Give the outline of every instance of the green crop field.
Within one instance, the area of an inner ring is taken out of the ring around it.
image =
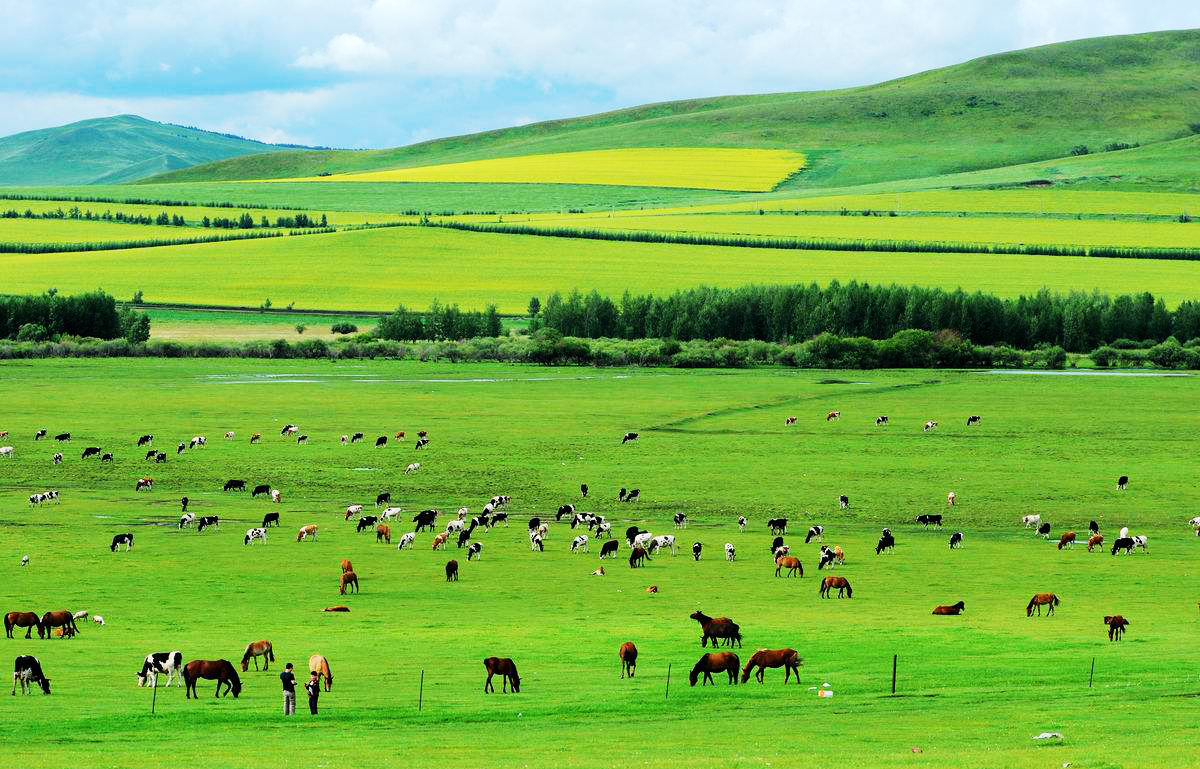
[[[457,763],[473,766],[766,766],[803,760],[816,766],[1193,766],[1197,727],[1195,537],[1186,522],[1195,512],[1191,457],[1196,453],[1195,378],[901,373],[615,371],[360,362],[75,360],[3,364],[0,423],[15,454],[0,461],[0,595],[6,610],[84,610],[106,617],[71,640],[5,639],[11,654],[36,653],[52,682],[53,694],[0,699],[0,738],[27,767],[124,766],[134,748],[139,766],[329,764],[353,754],[366,766],[445,766],[449,740]],[[431,552],[429,532],[400,552],[343,520],[342,509],[386,490],[404,511],[439,508],[443,524],[461,504],[476,512],[492,494],[509,494],[511,526],[476,532],[483,559],[467,562],[464,551]],[[700,655],[694,610],[734,617],[744,636],[743,663],[756,648],[796,648],[804,659],[799,687],[768,670],[766,685],[688,687],[687,673]],[[178,687],[153,695],[134,682],[145,653],[179,649],[186,659],[238,659],[246,642],[271,639],[277,659],[270,672],[246,672],[240,698],[213,699],[211,681],[189,702]],[[606,516],[618,533],[630,525],[678,536],[679,556],[661,552],[640,571],[613,559],[596,578],[598,542],[585,555],[569,553],[570,529],[552,514],[564,502]],[[1096,520],[1109,541],[1121,525],[1149,536],[1149,552],[1123,556],[1058,549],[1020,525],[1021,515],[1037,512],[1059,533]],[[282,717],[277,668],[326,654],[335,678],[317,716]],[[802,544],[811,523],[825,525],[825,543],[843,546],[853,599],[817,597],[816,544]],[[803,579],[775,578],[765,521],[778,514],[790,518],[788,543],[805,564]],[[514,657],[523,678],[520,694],[482,694],[484,656]],[[338,435],[360,430],[370,436],[428,429],[430,447],[339,445]],[[228,477],[280,488],[282,505],[219,490]],[[221,527],[201,533],[175,527],[182,494],[198,515],[220,515]],[[267,544],[243,545],[241,536],[269,510],[281,513]],[[1023,610],[1033,592],[1059,594],[1057,616],[1027,619]],[[532,515],[552,522],[545,553],[530,553],[524,529]],[[627,640],[641,650],[636,678],[620,680],[616,649]],[[363,592],[339,597],[336,582],[341,558],[353,560]],[[166,464],[144,464],[133,442],[144,432],[170,454]],[[1108,643],[1101,617],[1116,612],[1132,621],[1125,641]],[[872,546],[884,525],[897,537],[896,551],[876,557]],[[28,493],[59,489],[62,503],[29,508]],[[70,445],[32,440],[41,427],[74,434]],[[112,465],[78,458],[89,444],[116,454]],[[926,530],[912,523],[920,513],[945,513],[946,526]],[[200,433],[209,446],[176,455],[169,447]],[[963,617],[931,617],[931,607],[962,600]],[[311,436],[307,447],[278,435],[287,421]],[[135,533],[131,552],[109,552],[114,533]],[[448,557],[460,561],[462,580],[448,585],[441,574]],[[294,542],[299,525],[318,524],[317,542]],[[619,486],[641,488],[641,502],[618,503]],[[898,655],[898,693],[890,695],[891,656]],[[945,547],[955,529],[967,534],[961,551]],[[154,476],[153,491],[133,492],[141,476]],[[686,531],[671,528],[676,511],[690,516]],[[814,688],[829,683],[835,696],[818,700]],[[1034,741],[1045,730],[1063,733],[1064,740]],[[737,562],[723,560],[725,542],[736,545]],[[1133,480],[1125,493],[1113,485],[1122,472]],[[626,430],[641,432],[637,443],[620,445]],[[699,563],[689,556],[695,540],[705,547]],[[965,428],[967,414],[982,414],[982,425]],[[351,613],[322,613],[340,603]]]
[[[0,243],[105,243],[113,241],[131,241],[172,239],[192,237],[209,232],[199,228],[134,224],[100,221],[34,219],[0,219]]]

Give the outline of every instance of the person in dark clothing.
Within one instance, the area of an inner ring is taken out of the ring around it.
[[[290,716],[295,714],[295,684],[296,682],[292,663],[287,663],[283,671],[280,675],[283,689],[284,711],[284,716]]]
[[[318,700],[320,692],[320,682],[319,675],[316,671],[312,671],[310,679],[305,685],[308,696],[308,700],[310,709],[310,713],[314,715],[318,713]]]

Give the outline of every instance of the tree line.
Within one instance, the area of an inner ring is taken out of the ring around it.
[[[132,343],[140,343],[149,340],[151,322],[146,314],[127,309],[118,310],[114,297],[100,290],[72,296],[62,296],[54,288],[41,295],[25,296],[0,296],[0,339],[8,339],[20,342],[41,342],[59,339],[63,336],[107,340],[124,339]]]
[[[21,218],[30,219],[98,221],[148,225],[188,227],[189,223],[182,215],[164,212],[154,215],[105,210],[98,212],[73,206],[66,210],[59,208],[36,213],[27,207],[23,213],[11,208],[0,213],[0,218],[11,219]],[[198,225],[206,228],[233,229],[276,228],[289,229],[328,228],[327,214],[321,214],[319,220],[303,212],[276,217],[273,224],[264,214],[257,222],[249,212],[243,212],[240,216],[216,217],[203,216]]]

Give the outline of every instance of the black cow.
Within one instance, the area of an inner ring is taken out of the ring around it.
[[[493,527],[503,523],[506,528],[509,526],[508,521],[508,514],[504,512],[496,513],[492,516],[491,525]]]
[[[628,493],[626,487],[621,487],[618,495],[619,501],[623,501]]]
[[[849,509],[850,505],[849,499],[847,495],[839,495],[839,505],[841,509]]]
[[[181,497],[181,512],[186,513],[188,508],[189,500],[188,496]]]
[[[110,462],[114,461],[113,453],[103,453],[100,460],[102,462]]]
[[[351,439],[351,443],[356,443],[362,441],[364,438],[364,434],[361,432],[357,432],[352,435]]]
[[[638,433],[634,432],[628,432],[623,436],[622,444],[632,441],[635,441],[639,438]]]
[[[55,436],[54,440],[61,442],[69,442],[71,439],[71,433],[63,433]]]
[[[243,480],[231,479],[224,484],[223,491],[227,492],[230,491],[245,491],[246,487],[246,482]]]
[[[814,525],[810,527],[805,540],[805,544],[809,544],[814,539],[821,539],[823,542],[823,526],[818,525]]]
[[[198,521],[197,532],[200,533],[208,526],[219,527],[219,516],[201,516]]]
[[[701,558],[702,547],[702,543],[698,542],[695,542],[692,547],[693,557],[695,561],[699,561]]]
[[[416,524],[415,531],[420,532],[426,527],[433,531],[434,527],[434,522],[438,515],[438,511],[432,510],[425,510],[417,514],[412,520]]]
[[[155,463],[165,463],[167,460],[167,455],[163,452],[157,452],[155,455]]]
[[[629,526],[626,531],[626,539],[628,544],[632,547],[634,538],[640,534],[645,533],[645,531],[636,526]]]
[[[251,494],[252,498],[261,495],[270,495],[270,484],[261,484],[254,487]]]
[[[968,417],[966,424],[969,427],[973,425],[978,425],[981,421],[981,417],[977,415],[973,415]]]
[[[392,499],[390,492],[383,492],[378,495],[375,502],[375,506],[379,507],[382,505],[388,505],[391,503]]]
[[[1089,524],[1089,529],[1090,533],[1095,534],[1099,534],[1099,528],[1098,524],[1095,520],[1091,520]]]
[[[573,515],[575,512],[575,506],[572,504],[564,504],[558,510],[556,516],[556,521],[561,521],[564,516]]]
[[[788,522],[788,518],[777,518],[768,520],[767,524],[772,533],[777,534],[786,534]]]
[[[21,655],[16,657],[14,667],[14,679],[13,695],[16,691],[16,684],[20,683],[23,694],[29,694],[30,684],[39,684],[44,695],[50,695],[50,680],[45,677],[39,661],[36,657],[28,655]]]
[[[462,548],[469,540],[470,534],[471,534],[470,530],[461,531],[457,540],[457,547]]]
[[[773,555],[778,549],[784,545],[784,538],[781,536],[775,536],[770,547],[770,551]]]
[[[624,502],[631,502],[635,501],[640,498],[640,489],[635,488],[629,491],[625,498]]]
[[[1040,525],[1038,529],[1037,528],[1037,533],[1042,536],[1046,539],[1049,539],[1050,534],[1051,530],[1051,526],[1048,522]]]
[[[375,446],[376,448],[386,446],[388,441],[387,436],[381,436],[376,439]]]
[[[139,448],[145,445],[152,443],[153,439],[153,435],[147,434],[142,436],[138,439],[137,446]]]
[[[91,456],[96,456],[101,454],[101,447],[87,447],[83,452],[81,458],[85,459]]]
[[[1124,490],[1127,486],[1129,479],[1127,475],[1123,475],[1118,478],[1117,483],[1117,490]]]
[[[127,551],[132,548],[134,536],[131,532],[115,535],[112,541],[110,550],[115,553],[120,545],[125,545]]]
[[[894,550],[895,545],[895,541],[893,536],[889,530],[885,529],[876,547],[876,554],[879,555],[885,550],[891,549]]]
[[[936,525],[940,527],[942,524],[942,514],[922,514],[917,517],[917,522],[927,527],[930,525]]]
[[[619,543],[615,540],[608,540],[601,546],[600,557],[602,559],[609,557],[615,557],[619,549]]]
[[[528,523],[528,527],[530,531],[536,530],[540,527],[541,523],[540,518],[535,516],[530,519]]]
[[[145,459],[147,461],[154,460],[157,455],[156,450],[152,449],[146,452]]]
[[[589,488],[587,483],[585,483],[580,485],[580,490],[583,498],[587,498]]]
[[[269,512],[264,517],[262,524],[262,528],[266,528],[272,523],[279,527],[280,523],[280,516],[278,512]]]
[[[1111,549],[1111,555],[1116,555],[1119,550],[1124,550],[1126,554],[1131,554],[1135,544],[1134,539],[1130,537],[1120,537],[1115,540]]]
[[[365,529],[375,526],[378,522],[378,516],[363,516],[359,518],[355,533],[360,533]]]
[[[962,532],[954,532],[949,541],[949,549],[956,549],[961,547],[964,536]]]

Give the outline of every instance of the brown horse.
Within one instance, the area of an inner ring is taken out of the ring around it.
[[[1129,623],[1126,619],[1119,615],[1114,616],[1105,616],[1104,621],[1108,628],[1108,639],[1111,641],[1119,641]]]
[[[5,615],[4,622],[6,634],[7,638],[14,638],[13,631],[13,627],[23,627],[27,628],[26,639],[30,639],[33,629],[37,629],[40,638],[44,637],[43,627],[39,616],[34,612],[10,612]]]
[[[232,663],[224,659],[218,660],[194,660],[187,663],[182,671],[185,684],[185,698],[190,699],[194,694],[197,699],[196,684],[199,678],[217,681],[214,697],[227,696],[231,691],[235,699],[239,697],[242,687],[240,679]],[[220,692],[222,684],[226,685],[225,695]]]
[[[630,678],[634,677],[638,652],[636,646],[631,642],[625,642],[619,649],[619,658],[622,663],[622,671],[621,678],[625,678],[627,673]]]
[[[1088,552],[1092,552],[1095,547],[1102,547],[1104,540],[1103,534],[1095,534],[1088,538],[1087,547]]]
[[[946,606],[937,606],[932,613],[934,615],[960,615],[965,609],[965,604],[962,600],[955,604]]]
[[[1077,536],[1075,531],[1068,531],[1061,535],[1061,537],[1057,547],[1061,550],[1068,546],[1073,547]]]
[[[740,626],[727,617],[712,618],[697,610],[689,616],[700,624],[702,631],[702,647],[706,646],[708,640],[712,639],[714,648],[718,648],[718,639],[722,639],[726,645],[732,647],[735,641],[740,648],[741,646]]]
[[[715,683],[712,677],[712,673],[726,672],[728,676],[728,683],[736,686],[738,670],[740,666],[740,660],[737,654],[730,652],[722,652],[720,653],[709,653],[702,655],[690,673],[689,680],[691,686],[695,686],[700,674],[704,673],[704,679],[702,685],[709,683]]]
[[[742,672],[741,682],[746,683],[749,679],[752,669],[757,668],[755,676],[760,684],[764,683],[765,668],[776,668],[783,667],[785,671],[785,685],[788,681],[790,676],[794,672],[797,678],[797,684],[800,684],[798,667],[803,663],[795,649],[785,648],[786,649],[772,650],[762,649],[755,652],[747,663]]]
[[[642,565],[644,560],[650,560],[649,554],[645,548],[640,545],[638,545],[633,548],[629,557],[629,564],[631,568],[637,568]]]
[[[272,644],[269,640],[259,640],[261,641],[252,642],[246,646],[243,657],[241,661],[241,668],[243,672],[247,671],[250,660],[253,659],[257,671],[259,670],[258,661],[258,657],[264,657],[263,670],[269,670],[269,663],[275,661]]]
[[[383,524],[378,524],[376,527],[377,543],[385,541],[389,545],[391,541],[391,531],[390,526]]]
[[[359,592],[359,587],[358,578],[355,572],[351,571],[346,571],[341,574],[339,588],[339,595],[346,595],[347,587],[352,586],[355,593]]]
[[[447,582],[452,581],[458,581],[459,574],[458,571],[458,562],[455,560],[449,560],[445,566],[446,580]]]
[[[332,676],[330,667],[326,658],[322,655],[317,654],[311,656],[308,662],[310,672],[314,672],[324,679],[324,691],[329,692],[332,686]]]
[[[846,578],[838,576],[828,576],[823,579],[819,589],[819,596],[826,598],[830,598],[831,589],[837,588],[839,592],[839,598],[842,598],[844,593],[845,597],[852,598],[853,592],[849,582]]]
[[[345,559],[341,561],[341,569],[342,573],[348,573],[353,571],[351,560]]]
[[[1054,614],[1055,608],[1059,605],[1060,601],[1057,595],[1050,593],[1044,594],[1037,594],[1032,598],[1027,606],[1027,617],[1032,616],[1035,605],[1038,611],[1038,615],[1041,616],[1041,607],[1044,605],[1048,607],[1047,616]]]
[[[775,574],[777,577],[781,576],[781,569],[788,569],[788,576],[794,576],[798,573],[801,578],[803,577],[803,570],[801,561],[795,557],[787,556],[779,556],[776,560],[776,567]]]
[[[502,676],[502,691],[506,693],[510,684],[514,693],[519,693],[520,679],[515,664],[511,658],[488,657],[483,661],[487,674],[484,690],[485,693],[494,692],[492,681],[493,676],[498,674]]]
[[[63,629],[62,638],[69,638],[75,635],[78,631],[71,611],[60,611],[46,612],[41,619],[41,627],[39,630],[39,637],[49,638],[53,628],[60,627]],[[44,631],[45,635],[41,636]]]

